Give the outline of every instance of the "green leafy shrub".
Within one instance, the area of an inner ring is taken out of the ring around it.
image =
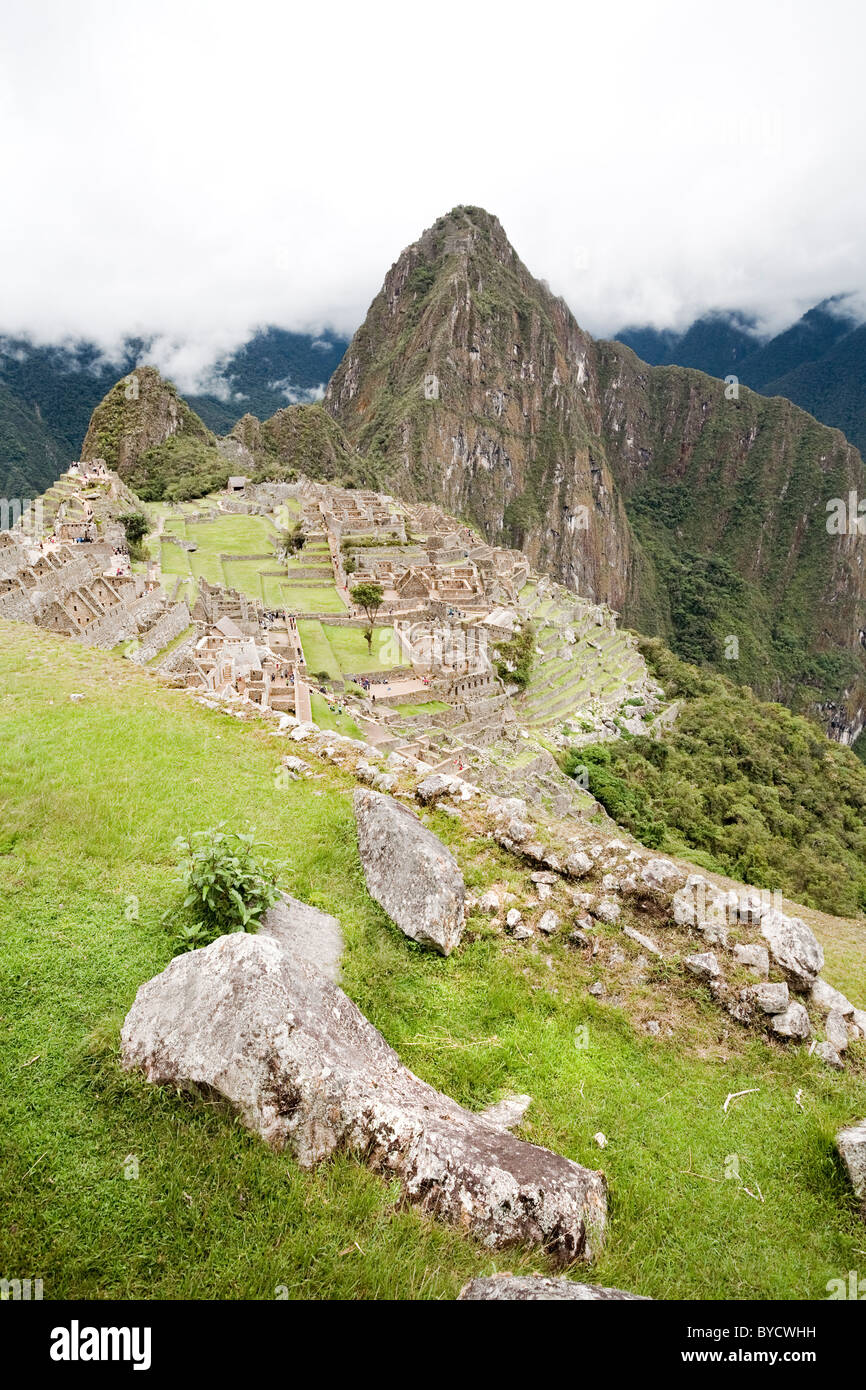
[[[188,918],[176,925],[176,933],[181,949],[188,950],[208,944],[223,934],[256,930],[262,915],[280,898],[272,865],[258,853],[260,848],[251,834],[239,834],[229,831],[221,824],[176,840],[173,848],[178,855],[179,877],[185,891],[183,910]]]

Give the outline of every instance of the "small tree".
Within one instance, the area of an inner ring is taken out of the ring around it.
[[[363,581],[352,588],[350,592],[353,602],[362,609],[370,626],[363,631],[371,654],[372,648],[373,630],[378,612],[384,598],[384,590],[380,584],[370,581]]]
[[[145,536],[149,533],[150,527],[147,517],[140,511],[119,516],[118,521],[123,525],[126,539],[130,552],[134,558],[141,558],[141,544]]]
[[[280,557],[287,560],[304,546],[306,540],[301,528],[301,522],[297,521],[284,536],[281,536],[277,543],[277,550]]]

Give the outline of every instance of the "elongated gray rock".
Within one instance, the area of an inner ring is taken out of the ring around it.
[[[237,933],[222,937],[207,947],[175,958],[163,973],[141,986],[122,1029],[122,1060],[127,1069],[142,1069],[151,1082],[222,1095],[237,1111],[243,1122],[276,1150],[288,1148],[302,1167],[311,1168],[344,1149],[377,1171],[400,1180],[406,1200],[470,1232],[494,1249],[517,1243],[541,1247],[560,1263],[590,1258],[600,1249],[606,1220],[605,1176],[550,1151],[522,1141],[461,1106],[412,1074],[342,990],[299,956],[292,956],[272,937]]]
[[[641,1301],[651,1301],[642,1296],[603,1286],[582,1284],[563,1277],[529,1276],[516,1276],[503,1274],[490,1277],[479,1277],[471,1280],[460,1291],[457,1301],[606,1301],[610,1300]]]
[[[390,797],[362,787],[354,790],[353,805],[357,826],[359,853],[369,892],[407,937],[447,955],[460,943],[465,921],[465,889],[462,875],[455,859],[445,845],[409,810]]]

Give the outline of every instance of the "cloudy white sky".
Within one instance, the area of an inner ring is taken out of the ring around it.
[[[828,293],[866,290],[866,135],[862,78],[866,9],[859,0],[617,0],[617,4],[445,0],[429,3],[154,0],[139,6],[96,0],[5,0],[0,21],[0,105],[4,197],[0,215],[0,332],[25,332],[42,341],[75,334],[109,344],[127,332],[163,333],[188,380],[261,324],[349,333],[359,324],[390,263],[435,217],[460,201],[482,205],[498,214],[523,260],[569,302],[582,325],[602,335],[628,323],[684,324],[709,307],[736,307],[779,329]]]

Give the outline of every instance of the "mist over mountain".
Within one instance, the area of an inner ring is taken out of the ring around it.
[[[674,364],[697,369],[721,378],[733,373],[744,384],[766,396],[785,396],[826,424],[842,430],[863,454],[866,450],[866,328],[852,298],[840,294],[819,303],[788,328],[772,337],[761,337],[754,321],[733,312],[719,312],[702,316],[682,332],[644,327],[626,328],[616,334],[616,340],[629,346],[645,361],[655,366]]]
[[[42,492],[79,453],[94,409],[119,378],[141,363],[159,363],[166,350],[162,342],[131,337],[111,353],[90,341],[39,346],[24,338],[0,337],[0,496],[26,498]],[[187,390],[187,399],[207,426],[216,434],[227,433],[245,413],[265,418],[289,404],[315,401],[323,396],[325,385],[341,359],[348,340],[332,334],[311,335],[268,326],[254,334],[245,345],[198,376],[203,390]]]

